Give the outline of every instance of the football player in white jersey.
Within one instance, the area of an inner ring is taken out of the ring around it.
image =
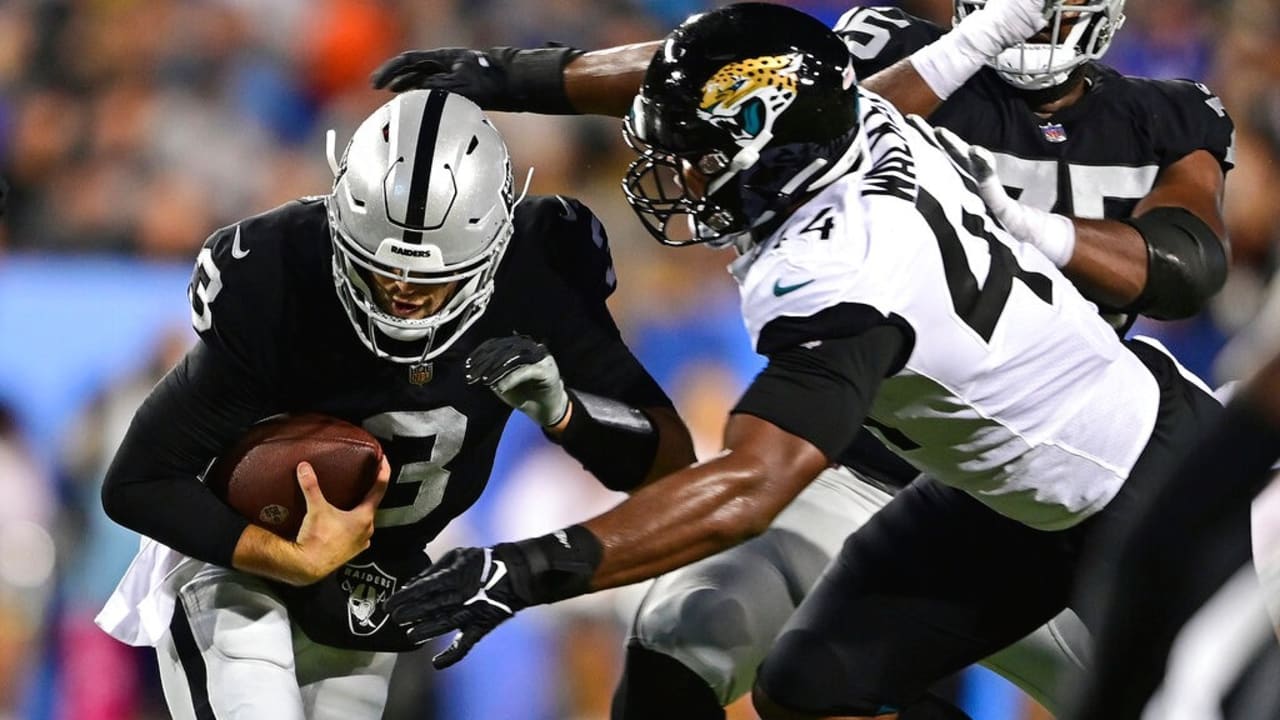
[[[767,717],[877,716],[908,707],[935,680],[1018,639],[1065,608],[1084,546],[1111,515],[1121,515],[1206,418],[1221,409],[1202,386],[1186,378],[1171,357],[1145,342],[1123,343],[1047,257],[1012,238],[984,205],[976,182],[952,163],[927,126],[910,124],[877,95],[853,92],[854,73],[841,39],[809,16],[780,6],[745,4],[693,17],[668,37],[650,65],[627,130],[640,154],[624,186],[648,228],[666,242],[710,242],[742,252],[732,268],[741,285],[744,315],[757,349],[770,359],[728,420],[725,453],[646,487],[613,511],[583,524],[605,547],[600,563],[563,564],[552,571],[595,589],[632,582],[687,564],[763,532],[788,503],[846,449],[865,419],[901,457],[933,477],[912,484],[853,535],[781,633],[756,680],[758,706]],[[394,616],[419,640],[459,629],[452,660],[519,608],[564,594],[543,591],[498,548],[456,550],[391,600]]]
[[[957,24],[949,32],[893,7],[855,7],[833,27],[849,48],[861,85],[882,94],[903,112],[915,112],[996,153],[987,166],[963,157],[985,198],[1017,239],[1037,245],[1123,328],[1140,313],[1165,318],[1195,314],[1225,278],[1225,232],[1221,212],[1222,180],[1232,161],[1232,122],[1220,103],[1202,84],[1126,77],[1097,62],[1124,21],[1124,0],[1082,4],[1077,0],[955,0]],[[873,443],[859,442],[840,461],[851,469],[833,470],[811,486],[760,538],[656,580],[637,613],[613,713],[614,720],[679,714],[692,720],[723,718],[721,707],[749,690],[760,660],[785,620],[848,534],[914,476],[878,459]],[[443,87],[465,94],[489,109],[624,115],[659,42],[586,52],[570,48],[446,48],[407,52],[387,61],[373,76],[377,87]],[[1057,713],[1059,680],[1087,656],[1087,633],[1070,612],[985,662]],[[1047,41],[1055,29],[1060,42]]]

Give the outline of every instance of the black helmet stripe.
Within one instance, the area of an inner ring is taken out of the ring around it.
[[[405,224],[409,226],[423,227],[426,222],[427,201],[431,178],[435,147],[442,115],[447,98],[447,92],[432,89],[427,99],[418,135],[411,181],[406,210]],[[407,243],[422,244],[422,231],[405,229],[402,240]]]

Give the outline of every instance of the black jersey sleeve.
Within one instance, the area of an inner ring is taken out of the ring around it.
[[[539,234],[553,278],[548,287],[537,288],[545,338],[570,388],[622,401],[636,407],[671,407],[671,401],[626,345],[606,303],[617,284],[609,249],[607,234],[599,218],[582,202],[572,198],[555,197],[544,199],[537,222],[530,226]]]
[[[879,7],[856,7],[847,12],[833,25],[833,29],[846,43],[854,60],[854,68],[858,78],[865,78],[891,65],[941,37],[943,30],[932,23],[911,15],[896,7],[883,6]]]
[[[554,196],[559,208],[557,217],[552,220],[553,229],[543,235],[550,264],[557,274],[587,302],[601,305],[616,290],[616,276],[612,260],[607,233],[600,219],[581,201],[570,197]]]
[[[290,295],[287,288],[278,217],[270,214],[249,219],[217,231],[206,240],[198,255],[188,289],[193,327],[204,343],[243,373],[248,380],[270,388],[283,369],[282,346],[286,342]]]
[[[829,460],[837,462],[856,438],[882,380],[896,371],[911,341],[900,326],[889,324],[873,325],[853,336],[805,342],[775,349],[769,353],[769,362],[740,399],[733,412],[759,417],[794,435],[805,439],[824,453]]]
[[[1164,167],[1197,150],[1203,149],[1215,156],[1225,173],[1234,166],[1235,145],[1234,124],[1220,99],[1204,84],[1187,80],[1159,80],[1146,82],[1148,101],[1142,109],[1149,114],[1152,137]]]
[[[215,456],[222,452],[254,422],[275,412],[268,401],[253,391],[239,367],[203,343],[198,343],[156,386],[138,410],[108,470],[102,490],[103,507],[113,520],[193,558],[229,567],[235,546],[248,521],[210,493],[199,478]]]

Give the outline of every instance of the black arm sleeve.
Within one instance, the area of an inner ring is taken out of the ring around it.
[[[1122,220],[1138,231],[1145,241],[1148,251],[1148,277],[1143,291],[1127,310],[1163,320],[1188,318],[1202,310],[1206,304],[1224,285],[1229,267],[1224,243],[1207,224],[1186,209],[1173,207],[1157,207],[1138,217]]]
[[[768,366],[758,375],[734,409],[734,413],[754,415],[808,441],[824,453],[829,460],[836,461],[856,437],[883,378],[894,370],[908,341],[902,329],[894,325],[878,325],[852,337],[824,340],[813,346],[795,345],[770,354]]]
[[[198,478],[211,461],[256,421],[273,413],[259,393],[254,393],[252,383],[202,342],[197,344],[152,390],[136,414],[107,472],[102,492],[103,508],[114,521],[196,559],[230,567],[235,546],[248,521],[210,493]]]

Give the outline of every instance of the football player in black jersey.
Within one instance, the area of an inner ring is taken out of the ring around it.
[[[402,94],[375,111],[355,131],[340,161],[328,150],[336,179],[329,195],[299,199],[215,232],[200,251],[189,290],[192,320],[200,341],[149,395],[136,415],[107,475],[102,500],[111,518],[147,537],[141,551],[98,622],[126,643],[156,646],[167,700],[175,718],[381,718],[395,652],[413,647],[399,627],[388,621],[382,602],[429,562],[423,546],[479,497],[488,480],[500,436],[513,407],[525,413],[607,486],[624,491],[693,460],[691,441],[669,400],[622,341],[605,303],[615,283],[604,227],[587,207],[570,197],[516,197],[506,145],[480,109],[464,97],[433,89]],[[297,469],[309,508],[295,542],[253,525],[216,499],[198,479],[210,461],[255,422],[278,413],[325,413],[361,425],[381,440],[387,460],[376,487],[356,509],[344,513],[327,504],[307,463]],[[524,545],[505,557],[538,568],[555,565],[566,548],[599,554],[591,536],[572,531]]]
[[[1233,126],[1220,101],[1200,83],[1124,77],[1099,62],[1124,19],[1124,0],[1084,4],[1074,0],[956,0],[956,26],[949,32],[894,7],[855,7],[834,25],[850,50],[861,86],[879,93],[905,113],[918,113],[970,142],[990,148],[994,158],[984,167],[982,150],[952,143],[976,178],[983,197],[1015,236],[1040,248],[1124,331],[1138,313],[1160,318],[1186,317],[1199,311],[1226,278],[1226,234],[1220,208],[1225,174],[1232,164]],[[698,717],[721,717],[716,707],[747,690],[762,651],[795,599],[787,591],[771,592],[744,567],[772,565],[793,582],[812,583],[805,555],[771,543],[772,532],[725,557],[660,580],[640,610],[614,717],[642,717],[664,711],[671,700],[704,709]],[[406,52],[385,62],[374,74],[374,85],[388,88],[443,87],[468,95],[487,108],[548,113],[626,114],[658,42],[587,52],[571,48],[469,50],[456,48]],[[1088,638],[1073,617],[1063,616],[1049,629],[988,661],[1048,707],[1056,709],[1052,688],[1063,668],[1078,667]],[[799,534],[811,548],[839,547],[821,539],[821,510],[834,514],[836,497],[822,499],[806,517],[779,529],[781,538]],[[732,634],[752,638],[730,650],[716,638],[725,633],[724,596],[730,595],[750,608]],[[863,473],[899,485],[913,475],[869,473],[864,452],[845,458]],[[845,504],[883,503],[887,496],[871,496],[845,497]],[[699,590],[715,584],[719,598]]]

